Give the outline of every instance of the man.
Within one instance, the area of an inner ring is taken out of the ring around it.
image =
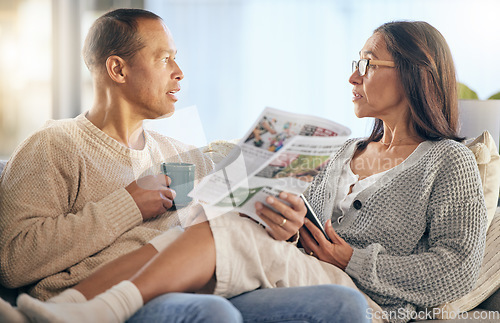
[[[173,113],[183,73],[175,61],[176,49],[171,33],[158,16],[150,12],[137,9],[120,9],[108,13],[96,20],[85,41],[83,56],[93,78],[95,98],[90,110],[71,120],[52,121],[25,141],[12,156],[1,178],[0,191],[0,282],[7,287],[14,288],[25,286],[31,295],[50,302],[80,302],[95,296],[92,286],[78,290],[71,288],[103,265],[152,241],[148,253],[155,254],[169,242],[153,239],[168,228],[179,224],[178,214],[170,209],[176,193],[168,187],[170,179],[159,173],[159,164],[166,160],[192,163],[196,165],[196,177],[201,178],[212,169],[211,161],[194,148],[174,140],[143,129],[142,120],[158,118]],[[225,299],[210,295],[168,294],[162,299],[160,304],[152,302],[136,315],[139,321],[158,314],[159,309],[164,320],[241,321],[241,314]],[[5,304],[0,303],[0,318],[13,318],[22,322],[25,317]],[[285,295],[274,302],[278,306],[294,308]],[[307,299],[309,289],[303,289],[301,295]],[[218,306],[219,310],[214,312],[212,306]]]
[[[84,59],[93,77],[95,98],[90,110],[74,119],[53,121],[27,139],[14,154],[6,167],[0,186],[1,197],[0,213],[4,215],[0,221],[0,268],[2,285],[13,288],[27,286],[30,295],[46,300],[81,281],[100,266],[141,246],[166,229],[179,223],[175,212],[170,210],[175,193],[166,186],[169,180],[165,175],[156,176],[161,162],[167,160],[196,163],[198,179],[209,172],[212,167],[211,162],[194,148],[156,133],[143,131],[142,120],[157,118],[172,113],[183,75],[175,60],[176,49],[171,34],[155,14],[141,10],[119,10],[107,14],[95,23],[86,40],[83,52]],[[238,316],[227,301],[211,298],[209,303],[230,308],[230,319]],[[83,295],[74,293],[51,301],[80,301]],[[140,179],[149,181],[148,190],[137,179],[148,171],[153,173]]]

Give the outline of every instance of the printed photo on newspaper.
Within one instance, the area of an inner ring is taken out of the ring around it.
[[[313,179],[326,165],[350,135],[350,130],[346,127],[335,122],[322,118],[288,112],[272,108],[266,108],[243,138],[221,162],[217,164],[213,172],[202,180],[189,195],[193,198],[208,206],[207,216],[211,218],[232,210],[243,213],[264,224],[255,212],[255,202],[259,201],[265,204],[265,198],[270,195],[277,197],[282,190],[299,195],[305,191]]]

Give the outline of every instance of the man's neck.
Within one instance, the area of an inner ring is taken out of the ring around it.
[[[145,145],[145,139],[142,124],[142,119],[136,118],[129,113],[124,109],[117,109],[97,107],[94,106],[86,115],[87,119],[91,122],[98,128],[117,141],[126,147],[138,150],[142,150]]]

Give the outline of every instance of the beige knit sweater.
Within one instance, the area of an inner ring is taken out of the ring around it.
[[[139,209],[125,187],[134,180],[148,174],[160,173],[160,163],[164,161],[182,161],[196,164],[196,178],[200,180],[212,167],[212,162],[197,149],[153,132],[146,132],[146,148],[140,151],[126,148],[97,128],[82,114],[74,119],[51,121],[42,129],[31,136],[13,154],[0,178],[0,283],[11,288],[26,286],[31,295],[44,300],[79,282],[91,274],[97,267],[139,247],[164,230],[179,223],[176,212],[168,212],[152,220],[143,222]]]

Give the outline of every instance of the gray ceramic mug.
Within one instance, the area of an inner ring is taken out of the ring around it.
[[[176,196],[174,200],[174,204],[176,208],[180,208],[184,207],[189,204],[193,199],[187,195],[194,188],[195,170],[195,165],[188,163],[165,162],[161,164],[161,169],[162,173],[170,177],[171,181],[170,187],[176,192]]]

